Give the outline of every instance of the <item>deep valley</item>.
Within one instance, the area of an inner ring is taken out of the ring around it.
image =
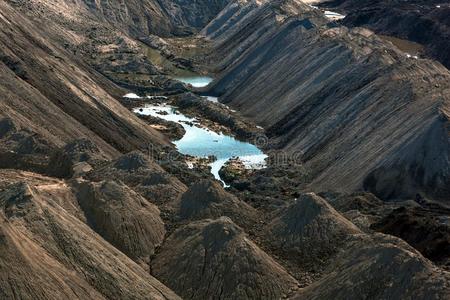
[[[134,0],[130,1],[58,0],[0,0],[0,299],[450,299],[450,79],[447,30],[448,4],[414,1],[397,5],[387,1],[331,1],[320,3],[296,0]]]

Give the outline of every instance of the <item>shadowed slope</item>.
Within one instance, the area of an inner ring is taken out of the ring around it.
[[[77,197],[79,204],[85,215],[88,223],[97,233],[132,259],[138,262],[149,263],[150,257],[154,254],[155,250],[163,241],[165,234],[164,224],[160,217],[159,209],[155,206],[123,184],[112,181],[106,181],[98,183],[81,182],[74,185],[77,192]]]
[[[214,219],[222,216],[226,216],[232,219],[237,224],[244,227],[253,223],[258,219],[258,213],[254,208],[225,191],[219,183],[208,180],[203,180],[192,185],[181,197],[180,212],[181,219],[192,220],[196,220],[209,218]]]
[[[161,249],[152,266],[154,274],[183,297],[187,299],[207,299],[211,298],[224,299],[277,299],[289,294],[291,290],[296,289],[297,283],[284,269],[246,237],[243,231],[228,218],[224,217],[215,220],[208,220],[188,225],[178,230],[171,235]]]
[[[448,283],[450,279],[450,274],[437,268],[429,261],[421,256],[417,251],[401,240],[385,235],[377,234],[373,236],[361,236],[348,245],[331,263],[327,273],[324,277],[301,291],[294,299],[377,299],[447,299],[450,295],[450,287]]]
[[[299,4],[295,10],[284,8],[297,1],[270,1],[242,17],[236,13],[228,17],[230,24],[227,30],[216,37],[213,33],[209,33],[216,45],[218,53],[225,53],[225,58],[217,65],[222,74],[211,86],[210,92],[221,97],[221,101],[230,105],[266,128],[274,147],[291,152],[301,153],[305,168],[310,171],[313,179],[310,187],[317,191],[331,190],[346,191],[366,189],[385,199],[414,197],[418,193],[444,200],[449,198],[450,160],[449,121],[450,109],[450,74],[446,68],[433,61],[410,58],[404,53],[381,40],[368,30],[360,29],[349,30],[344,27],[331,28],[333,24],[324,25],[328,21],[306,5]],[[256,33],[258,28],[263,28],[261,34]],[[224,23],[218,17],[217,22]]]
[[[139,37],[144,37],[151,33],[166,36],[174,34],[177,35],[185,35],[193,33],[205,26],[230,0],[196,0],[192,1],[180,0],[171,1],[165,0],[161,0],[157,1],[153,0],[133,0],[124,2],[116,0],[102,1],[83,0],[84,4],[90,11],[116,26],[129,30],[132,35]]]
[[[357,227],[336,211],[322,198],[312,193],[302,195],[292,204],[281,210],[263,229],[263,234],[264,238],[269,244],[271,249],[290,262],[290,264],[300,268],[300,270],[315,273],[321,273],[324,268],[329,262],[351,237],[362,232]]]

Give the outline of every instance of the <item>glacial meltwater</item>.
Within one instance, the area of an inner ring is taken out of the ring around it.
[[[259,149],[255,146],[249,143],[239,141],[232,137],[220,133],[214,132],[206,128],[200,126],[198,120],[186,116],[177,111],[175,107],[168,105],[163,104],[159,105],[148,105],[144,107],[134,109],[135,113],[157,117],[180,124],[184,127],[186,134],[181,139],[174,142],[179,152],[183,154],[201,157],[215,156],[217,160],[210,164],[212,169],[211,171],[215,178],[222,181],[219,175],[219,170],[229,159],[239,157],[247,168],[261,168],[265,166],[265,159],[267,156]]]

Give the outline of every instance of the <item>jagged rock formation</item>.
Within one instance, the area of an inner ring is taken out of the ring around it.
[[[297,283],[283,268],[246,237],[245,233],[228,218],[223,217],[216,220],[208,220],[188,225],[178,230],[171,235],[161,249],[152,266],[154,274],[184,298],[189,299],[207,299],[211,298],[224,299],[277,299],[288,295],[291,291],[296,289]]]
[[[440,0],[386,1],[380,1],[368,0],[364,1],[342,0],[324,2],[324,6],[341,11],[347,16],[343,21],[344,26],[363,26],[371,29],[378,33],[395,36],[404,39],[420,43],[426,47],[425,53],[430,56],[439,61],[448,68],[450,68],[450,22],[448,17],[450,14],[450,6],[448,2]]]
[[[78,202],[85,215],[87,222],[93,230],[100,234],[103,238],[135,261],[148,264],[151,256],[155,253],[155,249],[160,246],[165,236],[165,231],[164,224],[159,215],[159,209],[141,196],[124,185],[113,181],[106,181],[98,183],[81,182],[75,185]]]
[[[245,228],[258,220],[258,213],[254,208],[225,191],[219,183],[211,180],[203,180],[192,185],[181,197],[180,210],[179,214],[181,218],[186,220],[215,219],[225,215],[234,221],[233,222]]]
[[[179,299],[174,293],[146,272],[126,256],[104,240],[77,217],[77,209],[69,188],[61,181],[49,181],[43,177],[36,176],[37,178],[28,183],[20,182],[7,185],[0,192],[1,244],[0,266],[2,279],[0,292],[3,298],[27,298],[58,299],[62,297],[71,297],[76,299],[101,298],[166,299]],[[6,177],[1,178],[14,178],[14,175]]]
[[[296,1],[268,1],[244,15],[245,9],[223,13],[203,32],[215,42],[215,52],[224,57],[217,66],[221,76],[210,86],[211,93],[221,96],[221,101],[228,104],[267,129],[274,147],[300,154],[304,166],[312,175],[311,188],[316,191],[336,190],[345,192],[364,189],[371,191],[383,199],[412,198],[418,193],[444,201],[449,198],[450,158],[449,124],[450,98],[450,73],[445,67],[433,61],[410,58],[392,45],[384,42],[368,30],[358,28],[351,30],[331,24],[315,10]]]
[[[437,269],[431,262],[424,258],[415,250],[403,241],[390,236],[378,234],[374,236],[362,235],[347,246],[331,263],[326,276],[301,291],[294,299],[365,299],[369,298],[378,299],[444,299],[450,297],[449,273]]]
[[[322,198],[312,193],[302,195],[290,205],[280,211],[266,226],[263,230],[263,234],[273,249],[280,253],[285,257],[302,267],[312,270],[323,267],[323,264],[339,250],[350,236],[361,233],[359,229],[335,210]]]

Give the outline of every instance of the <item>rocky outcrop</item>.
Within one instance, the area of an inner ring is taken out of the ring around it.
[[[180,124],[173,122],[167,121],[158,117],[156,117],[149,115],[138,115],[138,116],[152,127],[156,129],[168,137],[173,141],[179,140],[185,135],[186,131],[181,124]]]
[[[18,128],[14,121],[11,118],[7,117],[0,120],[0,168],[6,168],[27,170],[42,173],[46,173],[50,159],[50,157],[56,149],[40,135],[27,128]]]
[[[87,173],[93,170],[94,167],[107,161],[108,157],[103,154],[97,146],[88,139],[84,138],[72,141],[63,147],[54,151],[48,163],[47,172],[49,175],[60,178],[69,178],[73,177],[77,178],[82,177]]]
[[[272,146],[293,153],[301,153],[301,159],[312,178],[310,186],[314,191],[336,190],[346,192],[365,189],[384,199],[414,198],[417,193],[444,201],[449,198],[448,182],[450,177],[449,105],[450,73],[444,66],[432,61],[412,58],[367,30],[356,28],[352,30],[330,23],[316,10],[295,1],[268,1],[242,16],[242,10],[220,16],[214,21],[224,24],[223,18],[227,18],[225,30],[207,31],[208,35],[215,43],[217,53],[225,58],[216,65],[221,74],[211,86],[211,92],[220,96],[221,101],[228,104],[267,129]]]
[[[213,102],[205,99],[192,93],[185,93],[173,99],[173,104],[178,107],[182,111],[197,116],[204,123],[211,122],[210,127],[214,128],[219,124],[222,128],[215,130],[218,132],[222,131],[224,133],[234,135],[239,139],[254,142],[255,136],[263,135],[263,130],[256,127],[253,123],[246,120],[240,116],[238,112],[222,104]]]
[[[297,287],[296,281],[284,269],[246,237],[245,233],[228,218],[223,217],[216,220],[208,220],[191,224],[179,229],[171,235],[161,249],[152,265],[154,274],[184,298],[189,299],[207,299],[211,298],[224,299],[276,299],[284,297]]]
[[[134,262],[103,239],[78,218],[70,189],[61,181],[50,181],[42,177],[30,183],[19,182],[8,185],[0,191],[1,243],[0,241],[1,294],[3,298],[26,298],[59,299],[64,296],[77,299],[94,298],[122,298],[145,299],[151,298],[160,299],[179,299],[174,293],[150,275]]]
[[[181,219],[188,220],[215,219],[225,215],[234,221],[233,222],[245,228],[258,220],[258,213],[254,208],[225,191],[221,185],[217,182],[209,180],[203,180],[192,185],[181,197],[180,210],[179,212]]]
[[[346,194],[341,194],[325,193],[320,195],[325,199],[340,213],[364,232],[372,232],[371,225],[377,222],[389,214],[395,209],[402,206],[419,206],[414,201],[396,202],[387,203],[382,201],[372,194],[365,192],[356,192],[358,193]]]

